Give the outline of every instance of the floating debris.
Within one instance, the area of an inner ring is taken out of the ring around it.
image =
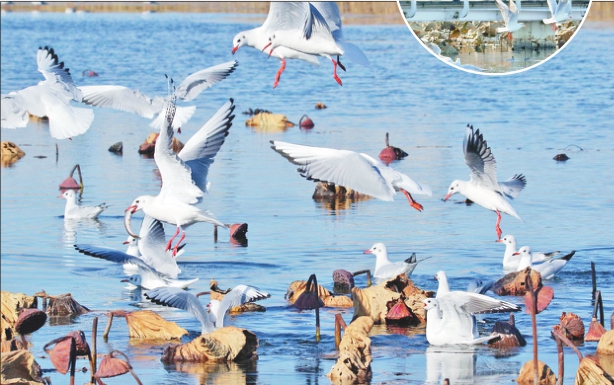
[[[82,77],[96,77],[100,76],[96,72],[92,70],[87,69],[82,71]]]
[[[242,113],[242,114],[247,115],[254,116],[252,115],[257,115],[261,113],[267,113],[271,114],[271,112],[267,110],[263,109],[257,108],[254,110],[251,109],[253,108],[248,108],[248,110],[243,112]]]
[[[146,139],[143,144],[141,144],[138,150],[138,154],[149,156],[153,156],[155,152],[155,144],[158,137],[160,133],[151,133]],[[171,146],[174,152],[177,154],[184,148],[184,144],[175,137],[173,137],[172,144]]]
[[[384,163],[388,164],[395,160],[400,160],[408,156],[408,153],[399,148],[389,145],[389,134],[387,131],[385,141],[386,147],[380,152],[379,157]]]
[[[363,200],[371,199],[372,197],[368,195],[362,194],[346,187],[337,185],[333,183],[325,182],[318,182],[316,185],[315,190],[311,198],[315,200],[324,199],[347,199],[356,201]]]
[[[560,154],[558,154],[553,158],[555,161],[562,162],[566,161],[570,159],[566,154],[562,153]]]
[[[295,124],[289,121],[285,115],[281,114],[274,114],[267,112],[262,112],[255,115],[251,118],[246,121],[246,126],[260,129],[264,131],[285,131],[287,128],[295,126]]]
[[[123,153],[123,144],[122,142],[118,142],[109,147],[108,151],[114,153],[118,155],[122,155]]]
[[[499,338],[488,341],[488,345],[495,348],[504,349],[515,347],[524,346],[526,345],[526,341],[515,325],[513,313],[510,313],[510,322],[501,321],[497,321],[493,327],[491,335],[497,334]]]
[[[315,105],[315,109],[325,109],[328,107],[325,105],[321,102],[317,102]]]
[[[533,286],[534,287],[538,288],[542,286],[541,279],[541,275],[537,271],[527,268],[525,270],[518,272],[514,272],[507,274],[496,282],[493,287],[492,291],[499,296],[505,296],[509,295],[514,296],[524,296],[526,292],[525,279],[526,274],[530,274]]]
[[[89,309],[81,305],[75,300],[73,299],[71,294],[69,293],[53,296],[47,295],[45,291],[43,291],[35,294],[36,297],[40,297],[44,299],[44,301],[48,300],[48,305],[45,310],[49,316],[55,317],[76,316],[84,314],[89,312]]]

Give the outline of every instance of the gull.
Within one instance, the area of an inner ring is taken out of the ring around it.
[[[521,311],[519,307],[511,303],[495,299],[481,294],[459,291],[451,291],[434,298],[427,298],[423,300],[427,314],[426,338],[431,345],[462,344],[478,344],[489,341],[498,335],[479,337],[475,315],[480,314]]]
[[[374,276],[378,282],[394,278],[400,274],[404,274],[409,278],[418,263],[425,260],[417,261],[415,252],[409,258],[404,261],[394,262],[389,261],[386,246],[382,243],[375,243],[371,249],[365,251],[364,254],[372,254],[376,256],[376,263],[374,271]]]
[[[572,18],[570,14],[571,13],[572,1],[570,0],[547,0],[548,4],[552,17],[547,19],[543,19],[544,24],[551,24],[553,30],[556,30],[557,28],[556,24],[568,19]]]
[[[124,223],[127,231],[131,236],[138,238],[129,228],[129,217],[137,211],[142,209],[145,214],[163,222],[173,224],[177,226],[176,232],[167,244],[166,249],[169,250],[173,241],[182,229],[198,222],[207,222],[227,228],[229,227],[216,219],[210,212],[199,209],[195,204],[200,202],[207,189],[207,176],[209,168],[223,143],[234,118],[233,112],[235,108],[233,98],[225,103],[186,143],[183,149],[177,155],[171,147],[174,132],[172,124],[174,115],[175,100],[173,96],[168,104],[169,108],[166,113],[167,126],[161,130],[155,145],[154,159],[160,171],[162,182],[162,187],[158,195],[142,195],[136,198],[126,210]],[[185,237],[184,231],[179,241],[173,249],[173,256],[177,256],[178,246]]]
[[[77,204],[75,192],[72,190],[67,190],[62,194],[57,197],[66,199],[66,204],[64,214],[64,219],[90,219],[97,218],[100,213],[108,207],[104,202],[97,206],[80,206]]]
[[[284,23],[269,36],[270,54],[280,46],[294,49],[298,51],[327,58],[332,61],[334,68],[334,79],[342,86],[342,81],[337,75],[337,64],[343,69],[345,68],[339,63],[339,56],[345,56],[355,63],[366,66],[370,64],[364,53],[355,45],[344,40],[343,36],[340,13],[337,5],[333,2],[285,2]],[[337,60],[331,58],[336,55]]]
[[[294,164],[302,166],[296,169],[301,175],[309,180],[328,182],[352,189],[359,193],[372,196],[378,199],[391,202],[397,191],[401,191],[407,198],[411,206],[419,211],[423,211],[423,206],[414,200],[411,194],[432,195],[430,187],[416,183],[408,176],[363,153],[344,150],[299,145],[278,141],[271,141],[273,149]]]
[[[445,62],[457,67],[475,71],[480,72],[484,71],[484,69],[470,64],[461,64],[460,58],[458,58],[454,61],[449,57],[441,54],[441,48],[434,43],[430,42],[425,46],[439,58]]]
[[[135,286],[147,289],[152,289],[157,287],[168,286],[184,289],[198,280],[198,278],[185,280],[181,280],[170,277],[166,271],[159,271],[137,257],[131,256],[121,251],[112,249],[88,245],[74,245],[76,250],[86,255],[106,260],[124,265],[127,264],[137,265],[138,273],[131,276],[127,279],[122,280],[122,282],[129,282]]]
[[[467,125],[466,133],[463,144],[463,150],[466,164],[471,170],[471,181],[454,180],[449,187],[448,193],[442,200],[447,201],[453,194],[460,193],[470,200],[491,211],[495,211],[497,215],[496,230],[499,240],[502,232],[499,226],[501,219],[501,211],[522,221],[518,214],[504,196],[512,199],[518,196],[526,184],[526,178],[521,174],[517,174],[504,182],[498,182],[496,178],[496,162],[490,148],[477,128],[474,132],[472,125]]]
[[[510,41],[513,39],[512,32],[518,31],[525,26],[524,23],[518,23],[519,9],[515,4],[513,0],[510,0],[509,5],[509,9],[502,0],[495,0],[497,7],[500,9],[505,26],[497,28],[497,33],[502,33],[507,32],[507,37]],[[520,6],[520,0],[518,0],[518,6]]]
[[[70,101],[82,102],[82,93],[74,84],[68,68],[64,68],[64,63],[59,61],[57,56],[52,48],[46,46],[37,50],[37,63],[38,71],[42,73],[45,79],[36,85],[20,90],[1,95],[2,100],[1,115],[1,127],[12,129],[26,127],[30,115],[49,118],[50,135],[56,139],[67,139],[85,133],[92,124],[94,117],[93,110],[75,107],[70,105]]]
[[[520,262],[517,271],[522,271],[528,267],[539,272],[543,279],[552,279],[569,261],[575,253],[574,251],[560,258],[553,258],[544,262],[538,263],[532,262],[532,256],[530,246],[523,246],[519,251],[514,253],[515,256],[520,256]]]
[[[151,119],[157,114],[157,117],[148,125],[152,128],[159,130],[165,127],[164,113],[167,109],[171,95],[165,97],[157,96],[152,98],[139,92],[123,86],[113,85],[80,86],[79,88],[83,94],[83,102],[91,106],[111,108],[132,113]],[[238,61],[230,61],[198,71],[188,76],[174,91],[172,96],[186,102],[195,99],[202,91],[223,80],[236,70]],[[191,118],[197,106],[188,107],[176,107],[175,116],[173,122],[173,127],[177,132]]]
[[[272,33],[283,25],[286,7],[286,3],[280,2],[271,2],[269,12],[265,21],[262,26],[253,29],[240,32],[234,37],[233,42],[232,55],[242,46],[248,46],[263,52],[268,42],[268,38]],[[297,59],[305,61],[313,65],[319,66],[318,56],[305,53],[286,47],[278,47],[271,55],[281,60],[281,66],[277,73],[273,87],[276,88],[279,83],[280,77],[286,67],[286,59]]]
[[[223,327],[224,318],[230,309],[243,304],[260,300],[270,298],[270,294],[266,293],[255,287],[241,284],[235,287],[225,295],[222,301],[215,300],[211,300],[210,305],[210,312],[208,312],[196,296],[188,292],[172,287],[161,287],[144,293],[146,298],[150,299],[153,303],[173,307],[187,311],[193,315],[202,323],[202,335],[210,333],[215,330]]]
[[[502,238],[496,241],[497,242],[505,244],[506,247],[503,259],[503,265],[504,269],[510,269],[517,270],[520,263],[520,258],[514,255],[517,251],[517,243],[515,237],[512,235],[507,235]],[[539,252],[532,252],[532,263],[539,263],[544,262],[551,259],[560,253],[560,251],[555,251],[547,253]]]

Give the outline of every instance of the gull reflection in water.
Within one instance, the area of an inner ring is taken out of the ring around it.
[[[71,248],[77,241],[77,235],[78,231],[82,231],[92,233],[99,233],[104,231],[106,227],[98,218],[93,219],[64,219],[64,226],[63,237],[64,243],[67,247]]]
[[[425,384],[442,384],[443,380],[447,378],[450,380],[450,384],[474,384],[475,366],[477,358],[476,347],[467,345],[450,345],[448,346],[429,346],[426,351],[427,379]]]

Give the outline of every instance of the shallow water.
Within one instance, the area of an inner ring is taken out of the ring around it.
[[[188,228],[186,253],[178,262],[186,277],[201,277],[192,292],[208,289],[208,279],[215,278],[223,288],[246,282],[269,292],[273,297],[261,303],[268,311],[231,317],[227,323],[256,332],[260,342],[258,361],[246,364],[187,365],[165,366],[158,361],[164,344],[128,342],[125,322],[116,319],[108,343],[98,342],[100,354],[116,348],[128,354],[135,371],[146,384],[241,383],[330,383],[325,376],[334,363],[333,316],[340,311],[349,323],[353,310],[322,309],[322,342],[315,343],[313,312],[299,312],[288,307],[283,297],[289,284],[316,272],[320,284],[332,288],[332,270],[342,268],[354,271],[373,267],[373,257],[361,253],[376,242],[385,242],[394,261],[416,252],[419,258],[432,257],[417,267],[411,277],[420,288],[436,290],[435,272],[444,267],[455,290],[465,288],[470,277],[501,278],[503,246],[494,242],[494,214],[479,207],[440,201],[452,179],[466,179],[469,173],[463,162],[461,145],[467,122],[481,129],[499,164],[500,180],[524,172],[529,185],[513,204],[525,222],[504,216],[502,230],[538,250],[577,251],[568,266],[552,281],[556,299],[538,318],[540,359],[556,369],[556,345],[548,335],[563,311],[579,313],[588,328],[592,311],[590,261],[596,263],[607,316],[614,306],[611,218],[614,207],[614,132],[614,82],[611,75],[614,30],[582,28],[569,46],[541,66],[514,76],[485,77],[453,69],[426,52],[404,26],[347,26],[345,35],[365,52],[373,64],[365,68],[346,61],[348,73],[341,72],[343,88],[333,82],[331,64],[321,59],[321,68],[291,61],[275,91],[271,87],[279,62],[244,47],[231,56],[231,38],[239,31],[257,26],[263,21],[240,15],[181,14],[2,14],[2,94],[40,82],[35,60],[37,46],[50,45],[71,70],[78,84],[123,84],[153,96],[166,93],[165,72],[179,81],[194,71],[232,59],[240,61],[236,72],[195,99],[198,110],[178,138],[184,142],[231,96],[237,106],[233,127],[208,175],[212,185],[204,205],[225,223],[248,222],[248,247],[231,245],[223,230],[214,244],[211,225],[198,224]],[[142,299],[141,291],[124,288],[122,267],[79,254],[71,247],[75,242],[124,249],[123,211],[138,194],[158,192],[154,161],[137,155],[137,149],[150,131],[147,119],[117,111],[95,109],[96,119],[88,132],[69,141],[52,140],[45,125],[33,123],[21,130],[2,130],[2,140],[14,141],[28,154],[11,167],[1,169],[2,289],[32,294],[44,288],[49,294],[71,293],[82,304],[94,310],[68,325],[46,326],[32,336],[33,352],[44,370],[53,368],[42,349],[44,344],[77,328],[89,335],[94,314],[100,317],[99,331],[106,325],[106,310],[149,308],[197,335],[201,329],[198,321],[185,312],[156,306]],[[389,131],[392,144],[409,152],[409,157],[392,165],[433,189],[433,197],[415,197],[426,209],[419,214],[399,195],[393,203],[367,199],[337,210],[311,200],[314,184],[301,178],[292,165],[269,148],[271,140],[356,150],[376,156],[384,146],[384,134]],[[519,312],[516,324],[530,345],[503,356],[483,345],[474,349],[429,347],[422,331],[377,326],[372,331],[373,383],[440,383],[442,375],[457,379],[451,383],[495,384],[512,381],[533,352],[529,316]],[[99,220],[73,223],[63,220],[64,201],[57,198],[59,185],[78,162],[85,177],[83,204],[110,204]],[[282,132],[263,132],[243,126],[247,116],[240,113],[252,107],[285,114],[295,123],[307,112],[316,124],[310,132],[292,128]],[[576,356],[567,349],[565,382],[573,381],[577,365]],[[480,330],[485,333],[504,316],[487,316]],[[107,151],[110,145],[122,140],[125,154],[119,157]],[[53,370],[46,373],[54,383],[66,383],[67,379]],[[551,157],[564,151],[572,159],[557,164]],[[585,343],[579,347],[584,354],[595,351],[596,343]],[[86,68],[100,73],[98,78],[79,77]],[[120,376],[104,382],[118,384],[132,381]],[[315,111],[314,103],[323,102],[329,108]],[[86,382],[89,376],[79,372],[77,382]],[[364,288],[367,279],[360,277],[356,284]],[[507,297],[518,305],[522,299]]]

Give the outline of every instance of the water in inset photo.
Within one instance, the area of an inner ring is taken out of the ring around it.
[[[414,35],[436,56],[449,64],[472,72],[485,74],[502,73],[511,73],[530,68],[540,63],[562,49],[571,39],[580,26],[590,6],[590,0],[557,0],[447,0],[425,1],[412,0],[410,1],[399,1],[400,9]]]

